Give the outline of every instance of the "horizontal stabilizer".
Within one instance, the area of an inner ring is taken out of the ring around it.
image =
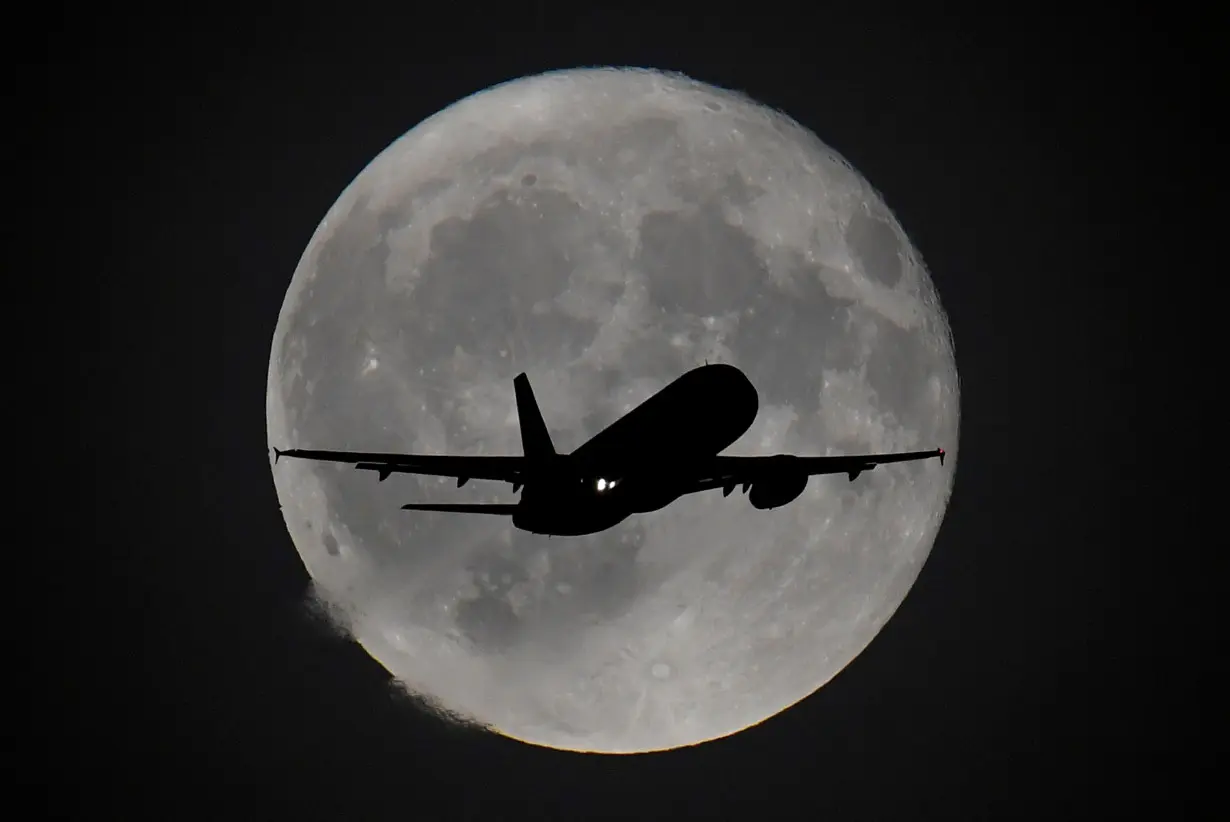
[[[432,511],[441,512],[488,514],[499,515],[513,515],[518,508],[518,504],[406,504],[401,506],[402,510]]]

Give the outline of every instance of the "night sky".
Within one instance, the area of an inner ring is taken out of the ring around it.
[[[57,299],[82,315],[72,429],[93,467],[47,480],[79,504],[54,516],[77,522],[85,535],[47,571],[52,595],[23,629],[48,658],[22,684],[48,704],[26,712],[37,732],[17,776],[49,811],[72,817],[337,819],[656,818],[975,819],[1116,817],[1155,806],[1180,819],[1208,796],[1219,742],[1167,692],[1170,679],[1205,676],[1209,655],[1185,656],[1187,603],[1209,597],[1204,544],[1181,519],[1157,537],[1154,520],[1172,473],[1153,471],[1149,429],[1171,412],[1152,399],[1190,390],[1168,354],[1183,214],[1196,197],[1203,74],[1173,28],[1161,19],[1065,20],[1003,15],[982,21],[846,9],[827,24],[790,6],[760,20],[719,14],[529,12],[415,21],[407,12],[334,18],[305,6],[280,25],[250,17],[73,18],[18,73],[21,100],[35,105],[30,162],[47,162],[57,233],[42,247],[72,282]],[[267,461],[264,401],[270,345],[285,289],[312,232],[344,187],[378,152],[422,119],[485,86],[545,70],[605,63],[677,70],[784,110],[849,159],[883,195],[925,259],[951,320],[962,387],[960,459],[952,501],[930,558],[905,602],[875,641],[839,676],[803,703],[740,735],[680,752],[627,757],[569,755],[446,725],[398,697],[376,661],[313,621],[303,605],[309,579],[285,530]],[[1191,417],[1161,441],[1163,448],[1202,442]]]

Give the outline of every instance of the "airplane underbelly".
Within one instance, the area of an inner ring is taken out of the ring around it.
[[[624,520],[630,513],[625,506],[603,501],[602,505],[580,501],[559,499],[550,501],[542,500],[527,505],[523,503],[522,508],[514,515],[513,524],[517,527],[534,533],[560,535],[584,535],[605,530]]]
[[[660,510],[676,500],[682,495],[676,489],[653,489],[650,493],[644,494],[629,502],[627,506],[630,513],[645,513]]]

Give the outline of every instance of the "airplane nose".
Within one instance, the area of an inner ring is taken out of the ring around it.
[[[735,393],[737,394],[736,404],[746,419],[749,427],[758,413],[759,405],[759,399],[757,390],[750,380],[740,370],[739,375],[740,379]]]
[[[717,363],[708,365],[702,367],[714,388],[715,398],[720,397],[720,401],[729,407],[740,420],[750,426],[758,413],[759,405],[758,393],[754,385],[742,370],[730,364]]]
[[[700,371],[722,379],[728,379],[734,376],[743,376],[742,371],[733,365],[726,363],[707,363],[699,367]]]

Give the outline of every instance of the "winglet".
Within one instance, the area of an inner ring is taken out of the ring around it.
[[[945,455],[945,450],[942,448],[938,448],[938,456],[942,467],[944,465]]]
[[[275,464],[276,464],[284,452],[278,448],[274,447],[275,459]]]

